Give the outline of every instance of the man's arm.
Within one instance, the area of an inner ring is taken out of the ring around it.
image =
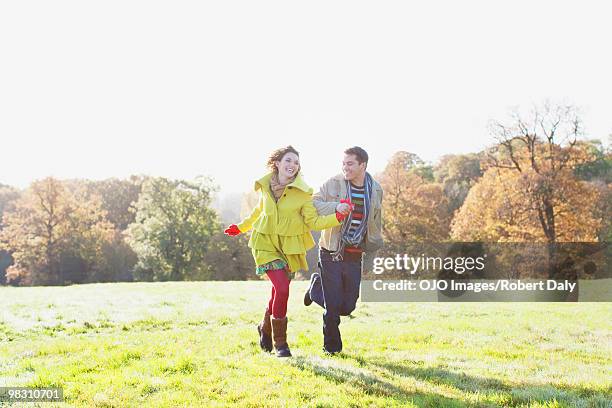
[[[319,215],[325,215],[334,214],[339,201],[334,201],[337,197],[332,197],[329,193],[329,186],[334,181],[330,179],[321,186],[319,191],[313,195],[313,203]]]

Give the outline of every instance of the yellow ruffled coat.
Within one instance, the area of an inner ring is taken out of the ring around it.
[[[313,190],[302,180],[300,173],[296,176],[295,180],[286,187],[281,197],[275,202],[270,187],[271,172],[255,182],[255,191],[261,192],[258,204],[249,215],[238,226],[241,232],[246,232],[253,229],[248,245],[252,251],[257,266],[262,265],[277,259],[282,259],[287,262],[290,272],[296,272],[300,270],[308,270],[308,265],[306,259],[306,252],[316,245],[309,231],[330,228],[340,224],[334,214],[319,216],[312,202]]]

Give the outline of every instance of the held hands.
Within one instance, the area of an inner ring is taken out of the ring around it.
[[[344,215],[345,216],[349,214],[354,208],[354,204],[350,203],[350,199],[342,199],[338,205],[336,207],[336,211]]]
[[[236,236],[240,234],[241,232],[237,226],[236,224],[231,224],[228,228],[224,230],[224,233],[229,236]]]
[[[354,209],[354,205],[355,204],[351,203],[350,199],[342,199],[336,208],[336,218],[339,220],[337,221],[341,221]]]

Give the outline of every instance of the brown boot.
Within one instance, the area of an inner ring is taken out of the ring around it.
[[[270,352],[272,351],[272,333],[271,316],[270,312],[267,307],[262,321],[257,327],[260,339],[259,343],[261,348],[265,351]]]
[[[273,334],[274,346],[276,350],[276,357],[291,357],[291,353],[288,346],[286,339],[287,323],[287,317],[282,318],[278,319],[271,317],[272,330]]]

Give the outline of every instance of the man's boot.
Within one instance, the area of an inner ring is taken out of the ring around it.
[[[306,291],[304,295],[303,302],[304,305],[307,306],[311,305],[313,301],[312,300],[310,294],[310,290],[311,286],[309,286]],[[311,277],[311,281],[312,283],[312,279]]]
[[[262,321],[257,327],[260,339],[259,343],[261,348],[265,351],[270,352],[272,351],[272,333],[271,316],[270,312],[267,307]]]
[[[273,337],[274,343],[274,347],[276,350],[276,357],[291,357],[291,353],[288,346],[286,333],[287,329],[287,317],[282,318],[278,319],[272,317],[271,320]]]

